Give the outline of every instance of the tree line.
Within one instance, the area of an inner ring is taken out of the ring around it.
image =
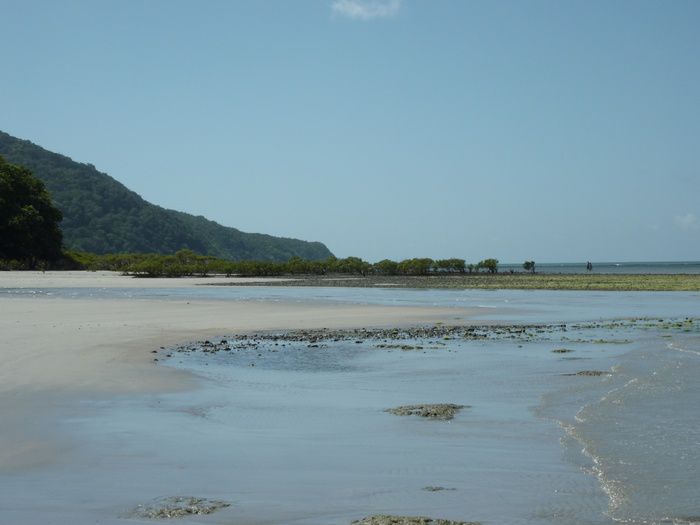
[[[88,270],[100,270],[117,271],[129,275],[144,277],[175,277],[221,275],[259,276],[344,274],[361,276],[372,275],[429,275],[433,274],[498,273],[498,260],[492,258],[486,259],[474,264],[467,264],[464,259],[454,258],[446,259],[414,258],[397,261],[385,259],[375,263],[370,263],[357,257],[337,258],[332,256],[322,261],[306,260],[295,256],[284,262],[262,261],[232,261],[198,254],[187,248],[170,255],[152,254],[112,254],[100,255],[82,252],[70,252],[66,255],[80,268]]]

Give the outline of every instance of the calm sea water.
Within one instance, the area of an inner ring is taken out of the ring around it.
[[[599,274],[700,274],[700,261],[688,261],[686,262],[592,262],[592,269],[590,273]],[[538,273],[562,273],[567,274],[588,273],[585,261],[578,263],[536,263],[536,269]],[[517,272],[523,271],[522,264],[501,264],[498,269],[502,272],[507,272],[512,269]]]
[[[613,359],[612,374],[599,381],[575,383],[544,395],[536,410],[537,414],[557,422],[564,431],[562,443],[568,460],[596,479],[608,498],[604,514],[616,522],[633,524],[700,523],[700,415],[697,409],[700,398],[700,388],[697,378],[700,373],[700,334],[696,320],[693,327],[689,324],[671,334],[665,329],[635,329],[619,334],[637,341],[635,347]]]
[[[669,339],[661,344],[648,342],[634,354],[624,356],[616,366],[614,379],[601,397],[597,397],[580,409],[568,430],[591,461],[591,468],[609,497],[609,515],[619,521],[629,523],[677,523],[700,522],[700,413],[698,409],[700,398],[700,339],[696,336]]]
[[[66,418],[60,432],[75,444],[59,464],[22,473],[0,474],[0,522],[62,525],[147,523],[127,516],[134,506],[164,496],[190,494],[231,501],[233,506],[205,519],[207,523],[255,523],[344,524],[373,513],[416,514],[494,524],[581,525],[700,523],[700,445],[700,293],[479,291],[432,291],[337,289],[201,289],[191,290],[34,290],[34,295],[61,297],[148,297],[301,302],[312,301],[482,307],[482,319],[557,323],[557,330],[532,330],[528,337],[502,337],[481,341],[446,340],[412,341],[425,347],[422,351],[376,349],[375,342],[338,342],[321,349],[298,344],[282,348],[271,343],[221,354],[175,354],[166,365],[187,370],[201,377],[201,389],[179,394],[79,401],[85,409]],[[450,422],[397,417],[383,411],[392,406],[429,402],[452,402],[471,406]],[[610,376],[570,375],[585,370],[609,371]],[[26,296],[27,291],[5,290],[5,295]],[[430,492],[423,488],[437,485],[449,490]],[[551,352],[559,347],[573,350],[566,354]]]

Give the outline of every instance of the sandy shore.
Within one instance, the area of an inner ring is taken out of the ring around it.
[[[228,283],[243,284],[252,284],[279,281],[283,279],[273,277],[243,278],[215,276],[211,277],[173,278],[135,278],[122,275],[118,272],[100,271],[93,272],[79,271],[50,271],[46,272],[36,271],[0,271],[0,288],[186,288],[206,284],[224,284]]]
[[[613,523],[604,514],[610,499],[590,471],[590,457],[581,455],[582,441],[562,440],[562,433],[584,406],[591,406],[635,377],[643,381],[638,398],[625,388],[624,421],[638,421],[642,437],[655,406],[681,406],[668,422],[682,429],[659,438],[654,426],[638,448],[617,446],[627,430],[608,423],[621,420],[618,405],[596,407],[601,418],[586,419],[593,446],[614,446],[604,459],[612,475],[626,465],[645,464],[643,475],[626,470],[622,479],[648,479],[647,490],[624,517],[631,516],[658,492],[658,478],[676,484],[647,506],[654,513],[665,505],[664,516],[693,516],[696,497],[682,480],[691,479],[697,464],[687,421],[697,403],[692,381],[697,375],[697,319],[700,315],[696,293],[641,293],[396,291],[244,289],[195,287],[211,279],[138,280],[107,273],[0,273],[0,506],[3,523],[74,525],[148,523],[149,518],[133,513],[179,496],[227,503],[207,523],[282,523],[346,525],[365,516],[387,513],[495,523]],[[649,444],[666,444],[660,465],[647,451]],[[667,398],[648,401],[650,383]],[[623,463],[616,459],[636,450],[642,453]],[[498,322],[481,338],[478,326]],[[267,332],[290,330],[283,338]]]
[[[22,297],[0,295],[0,361],[0,420],[0,468],[9,468],[50,461],[68,445],[56,444],[51,432],[51,419],[59,407],[79,410],[80,398],[128,393],[172,391],[194,387],[194,381],[190,376],[172,369],[154,365],[152,350],[183,341],[236,332],[279,329],[401,326],[438,322],[464,322],[474,311],[466,309],[370,306],[320,303],[290,303],[255,301],[235,301],[112,299],[66,299],[42,296]],[[0,288],[44,289],[69,287],[120,288],[148,287],[154,288],[195,286],[203,282],[211,283],[214,279],[135,279],[108,272],[0,272]]]

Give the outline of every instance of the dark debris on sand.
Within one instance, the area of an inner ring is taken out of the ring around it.
[[[421,489],[424,491],[430,492],[451,491],[455,491],[456,489],[455,488],[451,488],[440,486],[426,486]]]
[[[595,377],[602,376],[608,376],[612,374],[606,371],[592,370],[584,370],[575,373],[571,373],[563,374],[565,376],[591,376]]]
[[[284,346],[292,344],[305,344],[310,348],[323,348],[326,343],[349,342],[356,344],[372,343],[379,349],[424,350],[424,345],[445,345],[448,340],[521,340],[534,341],[544,337],[548,334],[567,330],[566,325],[524,325],[494,326],[490,325],[478,326],[448,326],[437,324],[432,326],[423,326],[404,328],[315,329],[292,330],[278,333],[272,332],[264,332],[249,334],[234,334],[218,341],[207,340],[180,345],[170,350],[177,352],[186,352],[200,351],[204,353],[213,353],[255,349],[265,345]],[[412,341],[424,341],[418,346]]]
[[[310,348],[323,348],[326,343],[348,342],[358,344],[369,343],[378,348],[387,349],[414,350],[434,349],[451,340],[491,340],[525,342],[550,341],[553,334],[592,329],[622,330],[632,327],[647,329],[681,330],[700,329],[700,324],[690,319],[682,321],[673,320],[636,318],[603,322],[495,325],[491,324],[477,325],[436,325],[398,328],[304,329],[281,332],[263,332],[232,335],[218,341],[207,340],[180,345],[166,351],[184,352],[201,351],[205,353],[227,352],[245,349],[250,350],[266,345],[283,347],[292,344],[305,344]],[[596,340],[572,339],[562,335],[561,340],[570,343],[620,344],[631,342],[626,339],[600,339]],[[555,348],[552,352],[562,354],[573,352],[570,348]]]

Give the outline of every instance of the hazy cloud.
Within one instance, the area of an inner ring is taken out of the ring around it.
[[[331,6],[334,13],[350,18],[364,20],[369,20],[379,18],[387,18],[396,15],[400,9],[402,0],[335,0]]]
[[[700,229],[700,219],[694,214],[689,212],[684,215],[678,215],[674,216],[674,222],[677,227],[683,230],[695,230]]]

